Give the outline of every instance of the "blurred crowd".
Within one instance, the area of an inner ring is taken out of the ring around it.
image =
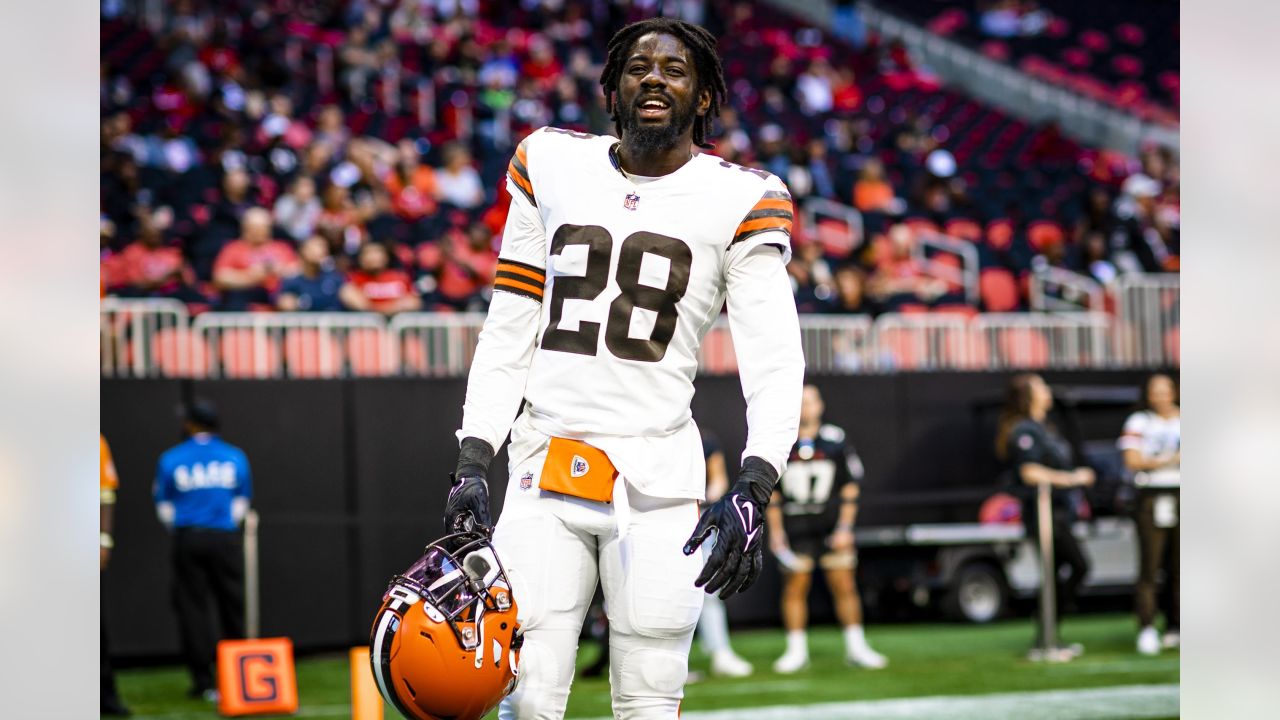
[[[354,310],[382,312],[484,310],[509,202],[502,177],[514,146],[527,132],[547,124],[594,132],[613,132],[597,83],[608,37],[625,23],[655,13],[656,0],[341,0],[300,4],[274,0],[183,0],[158,5],[103,2],[101,74],[101,276],[104,295],[175,298],[200,310]],[[1178,158],[1167,148],[1149,147],[1139,159],[1079,147],[1051,125],[1034,127],[946,89],[900,45],[868,37],[851,3],[842,3],[834,37],[759,4],[732,0],[662,2],[662,10],[705,25],[720,37],[728,89],[713,152],[737,163],[763,168],[785,179],[800,209],[812,198],[858,209],[858,221],[799,213],[791,275],[801,311],[869,313],[916,308],[1026,309],[1026,277],[1045,266],[1070,270],[1109,285],[1124,273],[1178,270]],[[939,266],[926,239],[937,232],[974,246],[983,274],[1000,274],[1007,292],[967,296]]]

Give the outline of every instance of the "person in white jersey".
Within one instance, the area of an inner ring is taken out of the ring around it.
[[[446,528],[490,524],[486,473],[494,452],[510,432],[508,489],[492,539],[512,580],[524,635],[517,688],[499,708],[502,719],[562,718],[569,694],[580,628],[597,580],[602,584],[610,627],[610,678],[614,715],[626,719],[676,719],[687,675],[688,655],[705,591],[729,596],[750,586],[761,571],[763,514],[797,432],[804,366],[797,315],[785,267],[790,256],[791,200],[783,181],[765,172],[728,163],[707,152],[706,132],[726,91],[713,36],[702,28],[664,17],[628,25],[611,38],[601,83],[620,138],[545,127],[522,140],[509,166],[507,181],[513,200],[503,237],[493,299],[469,374],[458,461],[446,505]],[[706,486],[701,441],[690,410],[699,343],[726,304],[747,407],[748,437],[736,483],[722,498],[698,513]],[[717,543],[705,560],[698,549],[714,530]]]
[[[1162,647],[1175,649],[1179,644],[1180,600],[1179,596],[1180,484],[1180,410],[1175,382],[1167,374],[1154,374],[1143,388],[1143,408],[1128,417],[1118,443],[1127,469],[1133,472],[1138,492],[1137,524],[1140,548],[1140,572],[1135,594],[1135,602],[1139,625],[1137,648],[1143,655],[1157,655]],[[1162,638],[1155,625],[1158,604],[1158,584],[1162,570],[1169,600],[1165,609],[1166,630]]]

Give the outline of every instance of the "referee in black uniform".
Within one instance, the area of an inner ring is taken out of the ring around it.
[[[213,701],[217,699],[213,669],[217,639],[210,610],[211,600],[220,621],[222,638],[235,639],[244,637],[244,571],[242,538],[239,527],[247,512],[251,495],[251,477],[245,452],[217,437],[218,417],[212,404],[198,400],[187,408],[182,428],[187,440],[165,452],[159,461],[153,494],[159,519],[174,532],[174,603],[178,614],[183,648],[193,685],[188,695]]]

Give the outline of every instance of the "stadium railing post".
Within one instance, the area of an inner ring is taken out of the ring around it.
[[[245,607],[245,622],[246,636],[249,640],[258,638],[260,631],[260,596],[258,534],[259,518],[257,512],[251,509],[246,513],[244,524]]]
[[[1041,634],[1041,648],[1047,657],[1057,649],[1056,616],[1056,570],[1054,558],[1051,498],[1051,486],[1047,483],[1039,483],[1037,487],[1037,505],[1038,533],[1041,577],[1040,612]]]

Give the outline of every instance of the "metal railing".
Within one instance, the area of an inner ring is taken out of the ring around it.
[[[930,230],[918,228],[912,232],[916,241],[913,245],[913,253],[920,262],[925,272],[948,283],[962,288],[967,302],[974,305],[978,303],[979,285],[979,260],[977,251],[974,244]],[[959,265],[942,261],[939,256],[954,258]]]
[[[204,313],[188,325],[186,312],[178,302],[106,300],[102,308],[102,376],[107,377],[326,378],[364,376],[463,377],[470,370],[485,314],[404,313],[388,321],[377,314],[337,313]],[[1165,367],[1178,365],[1178,277],[1157,275],[1126,278],[1117,285],[1119,317],[1100,312],[1053,312],[965,314],[939,313],[887,313],[875,319],[864,315],[801,315],[801,342],[809,373],[848,374],[884,372],[1034,369],[1101,369],[1121,367]],[[707,332],[698,351],[698,372],[707,375],[735,374],[739,366],[727,320],[721,317]]]
[[[371,313],[204,313],[192,325],[192,374],[216,378],[327,378],[394,374],[396,367],[387,340],[386,325],[382,316]]]
[[[914,313],[901,314],[891,313],[879,316],[875,321],[873,338],[874,368],[879,371],[910,370],[962,370],[973,369],[978,365],[969,328],[969,320],[959,315]]]
[[[1120,276],[1113,290],[1117,300],[1117,315],[1115,320],[1116,356],[1120,363],[1127,366],[1146,367],[1165,367],[1178,365],[1180,358],[1180,276],[1175,274],[1131,274]]]
[[[1105,313],[992,313],[977,315],[972,320],[972,351],[978,367],[985,369],[1036,369],[1043,368],[1064,369],[1103,368],[1111,364],[1111,320]]]
[[[101,374],[105,377],[129,377],[138,378],[172,376],[179,374],[176,369],[187,366],[190,347],[186,339],[189,316],[186,306],[180,301],[169,299],[142,299],[130,300],[104,297],[100,306],[100,350]]]
[[[862,214],[854,207],[820,197],[811,197],[805,200],[801,209],[804,231],[809,241],[817,240],[822,243],[828,254],[847,256],[863,243],[865,237]]]
[[[1035,270],[1031,275],[1029,285],[1029,303],[1032,310],[1061,311],[1076,311],[1085,310],[1102,312],[1105,308],[1105,295],[1102,285],[1088,276],[1057,267],[1046,267]]]
[[[404,313],[394,317],[387,326],[392,353],[401,374],[411,376],[448,377],[465,376],[471,364],[486,313]]]

